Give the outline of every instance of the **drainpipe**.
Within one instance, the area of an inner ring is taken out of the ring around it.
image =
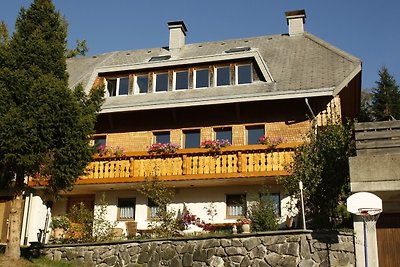
[[[27,210],[26,217],[25,228],[24,245],[27,245],[28,241],[29,234],[29,230],[28,228],[30,224],[30,214],[32,207],[32,203],[33,193],[30,193],[29,197]]]
[[[317,134],[317,124],[316,117],[308,101],[308,98],[305,98],[305,102],[308,108],[311,113],[313,118],[312,122],[312,126],[314,129],[314,133]]]

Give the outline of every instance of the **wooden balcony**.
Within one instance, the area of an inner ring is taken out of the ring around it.
[[[79,177],[77,184],[131,183],[134,182],[141,182],[148,178],[156,177],[161,180],[170,181],[238,178],[289,175],[285,166],[292,161],[295,147],[301,144],[297,142],[281,144],[275,147],[269,147],[264,145],[234,146],[224,148],[216,152],[201,148],[197,149],[180,149],[175,154],[159,155],[152,155],[146,152],[130,152],[121,157],[110,157],[95,155],[93,160],[89,165],[84,176]]]

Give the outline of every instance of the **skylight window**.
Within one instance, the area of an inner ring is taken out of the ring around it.
[[[172,57],[170,55],[166,55],[164,56],[155,56],[151,58],[150,58],[149,62],[160,61],[168,60]]]
[[[249,47],[235,47],[237,48],[232,48],[228,50],[225,51],[225,53],[234,53],[241,52],[250,51],[251,48]]]

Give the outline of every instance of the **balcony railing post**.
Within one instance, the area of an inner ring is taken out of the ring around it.
[[[186,154],[182,156],[182,174],[185,175],[187,174],[186,165],[187,167],[187,156]]]
[[[129,177],[134,177],[134,159],[131,157],[130,156],[129,163],[130,163],[129,166]]]
[[[240,151],[239,150],[237,155],[238,159],[238,173],[241,173],[242,171],[242,152]]]

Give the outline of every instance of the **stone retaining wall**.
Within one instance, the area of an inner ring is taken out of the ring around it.
[[[67,260],[78,266],[131,266],[178,266],[289,266],[297,266],[301,267],[312,266],[355,266],[354,245],[353,233],[298,231],[286,231],[243,235],[237,235],[229,237],[196,238],[186,239],[152,240],[131,241],[97,244],[46,246],[43,250],[46,256],[54,260]]]

